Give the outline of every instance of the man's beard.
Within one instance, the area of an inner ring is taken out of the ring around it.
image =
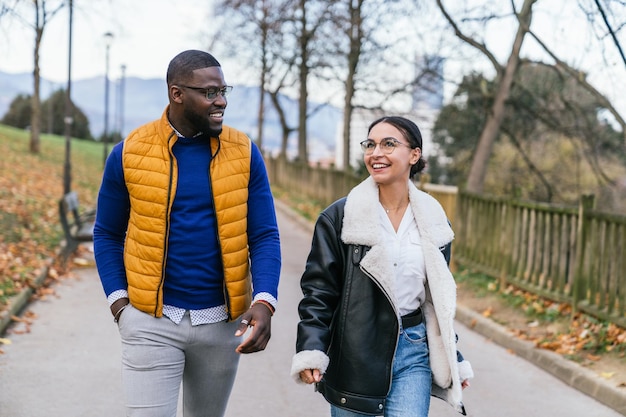
[[[190,121],[197,130],[205,135],[209,135],[211,137],[219,137],[223,129],[221,125],[218,129],[212,128],[210,123],[206,117],[200,115],[196,112],[185,109],[184,112],[185,117]]]

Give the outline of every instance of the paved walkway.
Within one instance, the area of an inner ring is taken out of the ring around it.
[[[106,417],[123,415],[120,385],[120,344],[116,326],[112,321],[95,268],[76,269],[76,278],[63,281],[55,287],[56,294],[29,306],[28,310],[36,315],[28,333],[16,334],[26,326],[19,324],[6,335],[13,343],[1,347],[5,353],[0,355],[0,417]],[[477,375],[469,389],[465,391],[465,403],[470,417],[526,417],[530,416],[565,417],[617,417],[623,415],[580,392],[553,375],[568,369],[569,378],[593,386],[600,384],[578,367],[563,368],[556,357],[547,356],[548,361],[534,349],[524,345],[501,346],[491,342],[510,343],[511,339],[496,327],[460,308],[457,330],[460,338],[459,347],[472,363]],[[310,226],[306,226],[282,208],[278,213],[283,247],[283,266],[279,297],[279,308],[273,320],[273,336],[266,352],[243,356],[226,417],[329,417],[328,407],[323,398],[309,387],[295,384],[288,375],[294,347],[297,318],[296,306],[300,298],[299,280],[310,245]],[[431,417],[451,417],[459,415],[440,400],[432,400]],[[551,369],[550,373],[524,359],[526,358]],[[475,323],[474,330],[470,330],[461,323]],[[598,389],[598,395],[606,395],[604,390]],[[620,403],[626,408],[626,400]]]

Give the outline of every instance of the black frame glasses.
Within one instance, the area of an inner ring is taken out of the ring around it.
[[[221,88],[215,87],[207,87],[209,88],[202,87],[198,87],[183,85],[177,85],[180,87],[203,92],[207,100],[211,101],[216,99],[220,95],[225,98],[233,89],[233,86],[225,86]]]
[[[377,145],[381,150],[385,154],[390,154],[400,145],[402,145],[412,149],[410,145],[404,143],[394,138],[384,138],[378,143],[371,139],[367,139],[359,143],[363,152],[367,155],[372,155]]]

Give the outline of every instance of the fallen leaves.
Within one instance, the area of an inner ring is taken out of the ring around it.
[[[538,347],[551,350],[561,354],[568,355],[580,354],[582,352],[587,352],[586,358],[592,361],[599,359],[594,354],[605,352],[610,352],[616,349],[626,352],[626,346],[623,341],[626,340],[626,329],[621,328],[612,323],[603,323],[581,314],[576,319],[571,321],[569,328],[567,333],[557,334],[550,338],[537,343]]]
[[[13,334],[21,334],[30,333],[31,329],[31,326],[37,317],[36,314],[29,310],[24,313],[23,315],[19,316],[11,315],[11,320],[21,325],[12,327],[11,332]]]
[[[62,233],[58,216],[58,200],[63,193],[62,177],[64,148],[64,141],[42,140],[42,152],[36,155],[29,152],[29,137],[23,131],[4,129],[0,131],[0,222],[0,311],[5,310],[9,304],[9,299],[27,288],[39,286],[38,280],[45,269],[51,266],[50,260],[55,259],[62,237]],[[86,207],[93,206],[95,198],[95,193],[101,177],[101,171],[93,168],[87,159],[77,158],[72,168],[76,176],[80,175],[80,183],[75,184]],[[65,272],[60,268],[54,267],[49,270],[46,285],[51,280],[59,279]],[[41,293],[37,295],[49,296],[51,294]],[[95,191],[86,192],[87,188]]]
[[[622,383],[621,387],[626,387],[626,329],[579,312],[574,315],[570,305],[545,299],[510,285],[499,291],[494,284],[498,280],[487,281],[483,275],[476,274],[475,278],[466,270],[459,272],[459,303],[471,308],[483,316],[504,326],[512,336],[520,340],[528,341],[538,348],[552,351],[566,358],[593,369],[604,379],[609,379],[617,386]]]

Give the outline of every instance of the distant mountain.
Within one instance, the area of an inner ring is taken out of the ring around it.
[[[118,85],[111,80],[109,86],[109,117],[108,128],[110,132],[119,130],[120,107],[123,107],[123,120],[122,129],[124,134],[149,121],[159,118],[168,102],[165,80],[159,79],[145,79],[134,77],[126,77],[124,87],[124,105],[119,107]],[[337,134],[342,117],[341,110],[331,106],[326,106],[315,112],[308,123],[309,156],[312,161],[334,157]],[[94,137],[99,137],[104,130],[105,84],[104,76],[72,81],[72,100],[88,117],[91,131]],[[257,87],[236,86],[228,99],[228,106],[225,113],[225,123],[245,132],[252,138],[256,137],[259,92]],[[32,74],[28,73],[13,74],[0,72],[0,119],[8,110],[11,102],[19,94],[32,94]],[[279,150],[282,134],[277,114],[268,97],[263,142],[265,150],[272,152]],[[283,95],[282,100],[285,104],[286,116],[291,126],[296,126],[298,114],[297,102]],[[66,84],[56,84],[42,78],[41,85],[41,96],[44,101],[54,90],[65,89]],[[290,136],[289,145],[289,153],[295,154],[297,147],[297,139],[295,133]]]

